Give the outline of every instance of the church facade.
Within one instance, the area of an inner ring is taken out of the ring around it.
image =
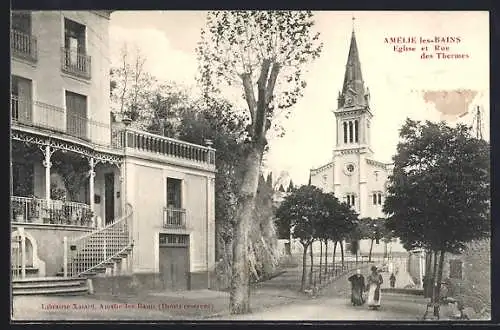
[[[338,199],[347,203],[359,214],[359,218],[384,218],[383,207],[385,198],[388,178],[392,170],[392,164],[377,161],[371,145],[373,137],[370,131],[371,123],[374,116],[374,111],[370,105],[370,96],[369,89],[364,84],[355,33],[353,29],[342,88],[338,96],[337,108],[333,112],[335,117],[336,137],[331,162],[310,171],[310,180],[311,184],[322,189],[326,192],[333,192]],[[388,245],[381,242],[373,245],[373,253],[396,252],[406,252],[397,239]],[[367,254],[370,248],[370,241],[364,239],[360,245],[360,254]]]

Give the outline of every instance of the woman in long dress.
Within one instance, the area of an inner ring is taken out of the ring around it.
[[[367,278],[368,292],[368,296],[367,303],[369,308],[373,309],[377,309],[380,307],[381,295],[381,284],[383,283],[383,279],[381,274],[379,274],[377,268],[373,265],[371,269],[371,274]]]
[[[348,279],[351,283],[351,301],[352,305],[357,306],[363,305],[364,304],[363,293],[365,289],[365,280],[363,275],[361,275],[361,271],[358,269],[355,274],[349,277]]]

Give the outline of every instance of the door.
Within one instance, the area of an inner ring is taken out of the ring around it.
[[[163,289],[170,291],[189,290],[189,243],[187,235],[180,235],[160,234],[159,261],[160,271],[163,283]]]
[[[26,79],[16,76],[12,76],[11,83],[11,111],[12,119],[21,123],[28,124],[32,123],[32,80]]]
[[[73,92],[66,91],[66,126],[67,124],[66,132],[71,135],[84,139],[87,139],[87,97]]]
[[[105,206],[105,225],[112,223],[115,217],[115,204],[114,193],[115,195],[114,188],[114,173],[106,173],[104,177],[105,179],[105,196],[104,200]]]

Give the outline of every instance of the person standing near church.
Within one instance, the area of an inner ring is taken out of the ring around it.
[[[391,288],[394,288],[395,286],[396,278],[393,272],[390,277],[390,284]]]
[[[348,279],[351,283],[351,301],[352,305],[357,306],[363,305],[364,303],[363,293],[365,289],[365,279],[363,275],[361,275],[361,273],[360,269],[357,269],[356,274],[352,275]]]
[[[369,309],[377,309],[380,307],[381,295],[381,286],[383,282],[382,275],[378,273],[377,267],[373,266],[371,268],[371,274],[367,277],[368,287],[368,301],[367,301]]]

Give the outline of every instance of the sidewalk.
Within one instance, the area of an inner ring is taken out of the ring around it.
[[[164,292],[144,292],[134,296],[120,295],[52,296],[17,296],[13,298],[13,320],[197,320],[209,318],[223,318],[229,315],[229,292],[209,290],[196,290],[194,291]],[[315,299],[299,292],[302,273],[302,267],[287,268],[285,273],[268,281],[256,284],[252,288],[250,299],[251,310],[256,313],[275,307],[297,302],[304,303]],[[330,283],[320,292],[318,296],[331,295],[345,297],[349,288],[349,283],[346,278],[355,270],[351,268],[351,271],[342,275]]]

